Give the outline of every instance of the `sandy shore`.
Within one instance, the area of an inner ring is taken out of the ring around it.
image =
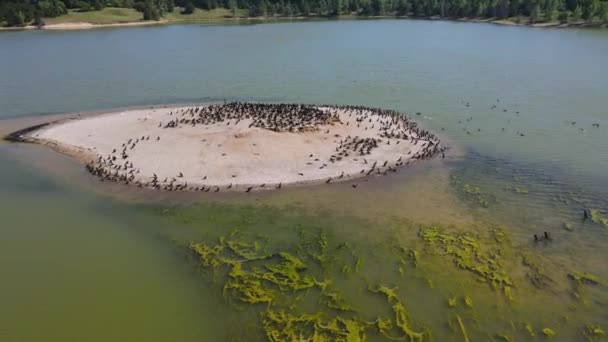
[[[413,159],[425,159],[443,151],[439,141],[433,134],[418,128],[413,121],[401,121],[366,110],[351,110],[346,108],[314,107],[320,112],[332,113],[332,120],[316,125],[312,125],[293,131],[256,127],[255,118],[229,118],[206,122],[208,114],[195,114],[194,106],[129,110],[78,119],[72,119],[44,126],[25,135],[26,140],[43,144],[74,157],[103,172],[103,178],[143,187],[151,187],[162,190],[221,191],[245,191],[276,188],[289,185],[340,181],[396,171],[398,167],[407,166]],[[191,124],[189,120],[197,117],[200,123]]]
[[[170,21],[164,20],[155,21],[151,20],[146,21],[141,21],[120,23],[102,24],[98,24],[86,22],[72,22],[53,24],[48,24],[41,27],[30,25],[25,26],[21,27],[0,27],[0,30],[12,31],[27,30],[38,30],[36,29],[45,30],[82,30],[100,28],[122,27],[145,26],[166,24]]]

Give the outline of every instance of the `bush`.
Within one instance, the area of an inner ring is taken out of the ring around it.
[[[558,19],[561,23],[567,23],[569,19],[569,12],[567,10],[563,10],[565,11],[560,12]]]
[[[40,15],[36,15],[32,24],[39,28],[43,27],[45,25],[45,21],[43,19]]]

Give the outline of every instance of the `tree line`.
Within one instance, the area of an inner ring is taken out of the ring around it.
[[[250,17],[265,16],[337,16],[346,14],[364,16],[406,16],[424,18],[430,17],[453,18],[516,18],[531,23],[546,21],[575,22],[608,22],[608,0],[0,0],[0,23],[9,26],[19,26],[31,23],[35,25],[44,25],[44,17],[56,17],[67,13],[69,8],[79,11],[94,11],[109,7],[133,8],[142,13],[143,20],[159,20],[166,12],[173,12],[177,5],[183,14],[193,13],[196,9],[209,10],[224,8],[231,10],[235,17],[238,9],[245,9]]]

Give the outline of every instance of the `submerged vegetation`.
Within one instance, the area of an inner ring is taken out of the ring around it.
[[[207,211],[202,211],[199,218],[174,210],[163,211],[164,216],[190,226],[202,223],[226,227],[221,234],[193,239],[188,248],[203,271],[204,278],[215,284],[227,303],[235,308],[235,312],[256,312],[254,325],[259,328],[259,335],[251,340],[290,341],[300,340],[327,341],[402,340],[411,341],[425,341],[449,336],[461,340],[476,340],[482,336],[493,336],[497,340],[518,340],[527,336],[549,336],[553,331],[545,321],[520,323],[508,318],[509,306],[525,306],[530,294],[523,292],[530,285],[550,296],[557,283],[548,273],[533,251],[514,250],[513,242],[503,229],[495,227],[470,227],[466,229],[436,225],[421,226],[405,221],[398,224],[404,229],[418,228],[413,240],[401,242],[380,240],[366,243],[343,237],[332,229],[332,216],[302,217],[269,208],[241,207],[237,216],[226,215],[225,207],[213,206]],[[598,277],[582,272],[571,272],[569,276],[579,297],[583,298],[583,287],[600,283]],[[492,328],[485,328],[477,316],[479,312],[487,312],[497,303],[507,303],[500,319],[491,315]],[[597,322],[582,324],[577,326],[593,327],[578,333],[597,337],[603,331]],[[436,310],[446,310],[445,330],[438,328],[436,315],[427,316]],[[391,269],[393,274],[375,274],[377,269]],[[276,229],[261,229],[268,224],[274,225]],[[473,292],[469,286],[473,284],[479,285]],[[502,328],[494,322],[504,320]],[[561,280],[569,278],[562,274]]]
[[[299,340],[328,341],[364,341],[367,334],[375,332],[392,337],[396,330],[413,341],[422,341],[424,333],[413,330],[404,305],[394,290],[380,284],[375,288],[370,287],[369,291],[385,295],[388,303],[394,312],[394,318],[382,317],[365,317],[361,315],[347,303],[339,289],[334,287],[332,279],[322,270],[327,267],[328,247],[326,236],[322,231],[317,239],[300,244],[293,250],[299,250],[302,258],[285,251],[269,253],[267,241],[256,238],[252,241],[244,240],[240,232],[235,231],[228,237],[220,237],[215,245],[202,242],[190,244],[189,248],[196,256],[202,266],[217,272],[222,268],[228,271],[220,278],[224,279],[223,292],[228,299],[250,304],[265,304],[261,324],[268,339],[272,341]],[[311,313],[301,313],[297,304],[316,295],[319,310]],[[318,246],[317,252],[310,251],[312,246]],[[343,244],[332,250],[347,248]],[[356,262],[360,265],[362,259],[358,257]]]
[[[592,209],[594,210],[590,210],[591,218],[592,222],[600,224],[608,228],[608,218],[603,217],[598,210]]]
[[[451,256],[453,261],[459,268],[467,270],[477,275],[480,281],[488,283],[494,288],[503,288],[505,289],[513,284],[509,276],[501,263],[501,259],[505,253],[504,244],[508,243],[508,239],[503,231],[496,228],[488,230],[487,237],[483,238],[473,233],[452,233],[442,232],[436,227],[428,227],[420,230],[420,236],[426,243],[427,250],[444,253]]]
[[[450,178],[450,182],[454,188],[457,194],[458,194],[465,199],[475,202],[479,206],[486,208],[490,206],[490,204],[495,202],[495,198],[484,193],[478,186],[468,183],[463,182],[459,177],[452,175]]]

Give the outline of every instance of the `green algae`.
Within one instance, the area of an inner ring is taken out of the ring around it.
[[[596,341],[603,340],[605,336],[605,333],[599,326],[591,324],[589,324],[584,327],[582,334],[585,337],[587,341]]]
[[[481,188],[475,185],[468,183],[464,183],[457,177],[453,175],[450,178],[450,182],[454,187],[457,193],[458,193],[464,198],[475,201],[477,205],[485,208],[489,207],[490,203],[491,197],[482,192]]]
[[[375,322],[369,323],[361,318],[343,296],[339,289],[333,287],[331,278],[318,280],[309,273],[310,262],[332,266],[327,262],[337,260],[329,254],[331,250],[338,252],[344,248],[330,249],[326,237],[322,234],[314,243],[303,242],[294,248],[302,253],[296,254],[286,251],[268,253],[265,239],[256,238],[248,242],[238,231],[234,230],[230,235],[217,239],[215,243],[198,242],[189,244],[189,250],[198,257],[200,265],[216,272],[221,269],[226,269],[223,291],[225,298],[252,305],[264,304],[266,308],[262,315],[261,324],[267,339],[271,341],[365,341],[369,333],[376,332],[384,336],[399,335],[398,339],[406,339],[419,342],[431,332],[419,332],[413,329],[405,308],[394,289],[381,285],[372,290],[384,295],[394,314],[394,319],[377,318]],[[306,296],[319,294],[319,302],[322,306],[321,310],[308,313],[299,312],[297,302]],[[356,257],[354,269],[359,270],[363,262],[362,257]]]
[[[451,297],[447,299],[448,307],[452,308],[456,307],[457,303],[457,298],[455,297]]]
[[[510,301],[514,301],[514,298],[511,291],[511,287],[509,286],[505,286],[504,289],[504,293],[507,298]]]
[[[326,231],[322,230],[321,231],[318,238],[315,243],[308,244],[307,247],[308,255],[318,262],[322,267],[326,267],[326,263],[329,261],[327,259],[328,243]]]
[[[306,269],[306,265],[298,258],[286,252],[281,252],[277,254],[284,260],[282,262],[275,264],[267,264],[263,266],[270,272],[255,272],[260,279],[266,280],[278,286],[282,290],[290,290],[294,291],[306,289],[316,286],[313,278],[305,275],[301,275],[301,271]]]
[[[283,311],[268,310],[263,315],[262,325],[269,341],[310,341],[321,342],[330,341],[351,342],[366,341],[365,331],[369,325],[355,318],[347,318],[337,317],[330,319],[324,317],[322,313],[296,315]]]
[[[226,243],[226,246],[233,252],[237,255],[246,260],[251,260],[264,259],[272,256],[267,253],[261,251],[260,244],[256,241],[249,243],[241,241],[237,241],[231,240]]]
[[[524,329],[525,327],[526,333],[527,331],[530,336],[535,336],[535,335],[532,325],[528,323],[526,323]]]
[[[608,227],[608,218],[603,217],[598,210],[592,209],[590,212],[591,221],[595,223],[601,224],[606,227]]]
[[[589,273],[574,271],[568,274],[568,278],[572,279],[573,281],[571,294],[573,298],[579,300],[583,302],[587,302],[585,295],[585,285],[598,285],[600,282],[599,277]]]
[[[464,324],[460,316],[458,315],[456,315],[456,319],[462,335],[465,342],[469,342],[470,341],[466,330],[464,326]]]
[[[347,264],[343,265],[342,269],[342,273],[346,275],[350,274],[350,269],[349,265],[345,265]]]
[[[357,257],[355,265],[355,273],[359,273],[362,265],[363,261],[361,257]]]
[[[577,282],[581,283],[597,285],[600,281],[598,277],[592,274],[583,272],[581,273],[574,271],[568,274],[569,277]]]
[[[408,317],[406,309],[419,309],[408,305],[396,306],[390,301],[392,313],[380,312],[366,317],[368,308],[356,306],[357,312],[352,309],[353,300],[351,291],[344,292],[346,298],[331,282],[332,277],[336,277],[336,284],[341,284],[340,268],[345,264],[356,274],[363,263],[361,258],[348,251],[345,243],[331,239],[324,234],[307,233],[304,239],[312,238],[293,245],[281,244],[281,239],[273,235],[275,243],[271,248],[263,238],[243,239],[242,234],[238,232],[219,241],[213,239],[204,249],[209,265],[213,264],[215,268],[226,266],[228,279],[224,284],[224,296],[249,305],[263,311],[260,321],[268,340],[346,340],[348,328],[341,322],[346,321],[361,326],[359,337],[351,337],[355,340],[372,339],[379,334],[385,337],[417,341],[427,339],[425,332],[420,326],[414,315]],[[473,265],[484,262],[499,270],[503,269],[504,256],[509,255],[509,238],[503,231],[488,229],[477,232],[463,232],[451,227],[437,227],[433,241],[427,241],[419,233],[422,243],[415,243],[404,248],[400,269],[408,282],[411,275],[417,279],[429,279],[428,266],[432,260],[422,253],[436,253],[462,270],[463,275],[492,284],[458,262],[460,258]],[[271,280],[263,279],[260,274],[269,273],[273,275],[276,265],[289,264],[296,277],[281,275],[282,271],[274,276],[287,281],[283,288]],[[469,321],[468,315],[475,314],[474,310],[465,310],[466,304],[461,293],[458,297],[458,308],[450,310],[451,314],[459,312],[471,334],[473,326],[484,324],[475,320]],[[348,282],[360,279],[367,280],[367,271],[375,266],[385,251],[381,250],[378,254],[366,255],[362,276],[353,276]],[[525,303],[525,297],[519,298],[523,289],[517,285],[496,284],[501,290],[493,292],[511,299],[510,291],[516,294],[520,303]],[[293,323],[272,321],[266,325],[261,323],[268,311],[285,313],[287,318],[294,318]],[[422,333],[424,338],[410,337],[397,322],[398,312],[403,314],[405,324],[413,333]],[[475,296],[475,311],[485,310],[486,303],[483,297]],[[239,276],[230,280],[234,262],[240,266]],[[306,286],[300,288],[291,288],[290,284],[297,282],[307,278]],[[302,311],[301,304],[319,294],[310,302],[321,307],[307,307]],[[449,235],[452,244],[442,242],[440,235]],[[308,321],[300,320],[304,314],[317,317]],[[394,271],[385,281],[399,279]],[[446,284],[433,278],[440,290]],[[487,336],[497,338],[496,331],[487,331]],[[283,296],[296,300],[286,305]],[[391,270],[399,260],[392,259]],[[462,256],[471,253],[470,261]],[[248,277],[240,272],[256,274]],[[319,273],[319,265],[323,266],[323,271]],[[416,271],[411,265],[420,266]],[[508,331],[503,328],[497,331]]]
[[[379,293],[385,295],[389,304],[391,304],[395,315],[395,326],[400,329],[405,336],[402,338],[396,338],[388,334],[388,330],[380,330],[380,333],[391,339],[404,339],[406,336],[411,341],[422,341],[425,334],[425,332],[417,332],[412,329],[408,320],[406,311],[404,306],[396,293],[397,288],[389,288],[381,284],[374,288],[369,288],[370,292]],[[384,324],[385,328],[388,325]]]
[[[514,187],[513,190],[515,193],[520,194],[528,194],[529,192],[529,190],[524,188],[516,187]]]
[[[419,253],[417,250],[414,249],[410,251],[410,256],[412,260],[414,267],[417,267],[420,258]]]
[[[552,337],[556,335],[555,331],[550,328],[544,328],[540,331],[542,331],[543,335],[547,337]]]
[[[477,195],[481,194],[481,191],[479,187],[466,183],[467,184],[464,184],[462,188],[465,193],[473,195]]]
[[[570,231],[574,231],[574,227],[571,223],[563,222],[562,226],[563,226],[564,229]]]
[[[477,275],[478,279],[489,284],[494,288],[498,288],[513,285],[510,277],[502,267],[500,260],[508,243],[508,239],[504,232],[499,229],[488,229],[488,236],[484,238],[469,232],[442,232],[435,226],[422,228],[419,232],[419,236],[425,241],[427,251],[435,252],[451,256],[454,263],[460,268],[471,272]]]
[[[471,298],[468,295],[463,298],[463,300],[464,304],[468,307],[471,308],[473,307],[473,303]]]
[[[543,269],[541,264],[532,257],[532,255],[525,253],[521,253],[522,260],[522,264],[527,267],[529,271],[526,274],[526,276],[533,286],[540,289],[544,289],[550,287],[555,281],[545,273]]]
[[[496,333],[496,337],[501,340],[508,342],[513,342],[513,338],[505,334],[501,333],[497,334]]]
[[[272,291],[265,288],[260,280],[248,273],[242,271],[240,263],[234,263],[229,274],[231,280],[227,281],[224,286],[224,293],[230,293],[231,296],[238,299],[243,302],[254,304],[259,303],[271,303],[275,297],[275,295]]]
[[[354,311],[352,307],[346,303],[341,293],[337,290],[325,291],[325,289],[322,293],[323,298],[326,305],[329,308],[340,311]]]

